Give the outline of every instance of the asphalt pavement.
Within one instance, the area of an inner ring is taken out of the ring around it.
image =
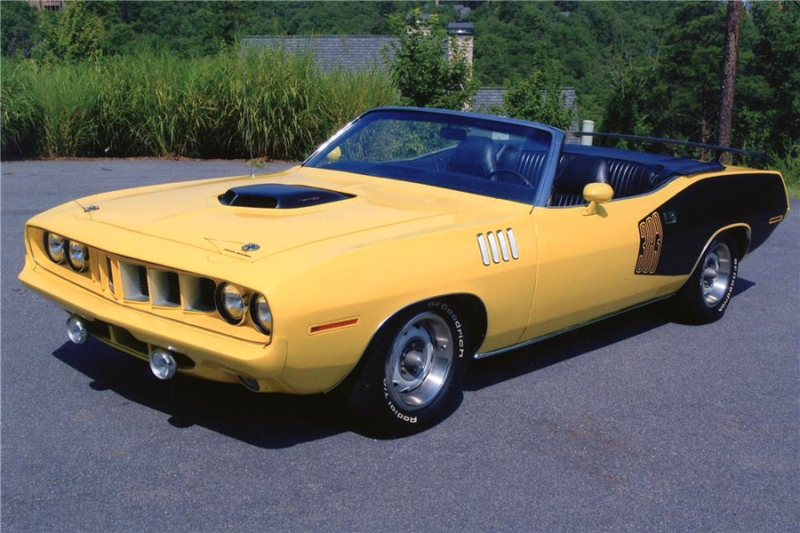
[[[424,433],[398,440],[376,440],[354,431],[327,398],[254,395],[242,387],[184,378],[159,383],[144,363],[93,341],[78,347],[66,341],[64,312],[24,288],[15,278],[24,263],[23,223],[46,208],[95,192],[193,178],[250,173],[245,162],[230,161],[94,160],[76,161],[4,162],[0,168],[2,255],[2,336],[0,364],[2,530],[11,532],[288,531],[798,531],[800,521],[800,202],[764,246],[742,262],[736,293],[723,321],[697,328],[668,322],[658,305],[647,307],[502,356],[477,362],[468,371],[462,405],[449,419]],[[258,172],[288,166],[276,163]]]

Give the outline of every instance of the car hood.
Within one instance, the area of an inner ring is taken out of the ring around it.
[[[494,203],[494,199],[418,184],[317,169],[296,167],[283,173],[252,177],[227,178],[128,190],[85,199],[81,203],[91,202],[93,211],[87,213],[93,221],[248,261],[256,261],[283,251],[321,241],[380,228],[396,227],[396,234],[411,222],[429,218],[432,226],[448,224],[447,215]],[[283,196],[283,205],[276,205],[271,196]],[[246,201],[230,202],[237,194]],[[310,193],[297,196],[297,190]],[[242,192],[259,192],[248,196]]]

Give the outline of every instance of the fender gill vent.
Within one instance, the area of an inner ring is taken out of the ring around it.
[[[493,262],[497,264],[519,259],[519,250],[513,229],[509,228],[508,229],[478,234],[477,239],[482,262],[485,266],[489,266]]]
[[[277,184],[257,184],[231,188],[217,198],[222,205],[240,207],[268,209],[289,209],[313,206],[348,199],[355,196],[330,190],[297,185]]]

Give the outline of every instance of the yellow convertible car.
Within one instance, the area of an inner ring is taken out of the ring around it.
[[[218,381],[238,382],[252,391],[308,394],[342,390],[357,418],[397,435],[430,426],[445,417],[460,392],[460,380],[470,359],[492,356],[650,302],[671,298],[681,320],[702,324],[721,318],[730,301],[741,259],[764,242],[788,212],[787,190],[780,173],[655,154],[566,144],[563,131],[535,123],[469,113],[409,108],[381,108],[365,113],[331,138],[301,165],[281,173],[152,186],[96,195],[58,206],[29,220],[25,230],[27,257],[20,281],[66,309],[68,338],[82,344],[90,335],[124,352],[148,361],[156,378],[168,379],[178,372]]]

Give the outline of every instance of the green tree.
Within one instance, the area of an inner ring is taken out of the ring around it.
[[[53,13],[46,11],[41,11],[39,25],[40,40],[34,50],[34,57],[45,62],[74,61],[97,59],[104,53],[106,33],[103,19],[92,11],[85,2],[76,0],[67,3],[63,12]]]
[[[662,48],[664,31],[662,19],[657,16],[652,16],[608,9],[604,14],[607,21],[607,29],[598,38],[602,68],[603,86],[611,90],[603,95],[605,102],[605,115],[602,121],[602,130],[607,131],[650,136],[652,115],[647,107],[648,95],[652,90],[659,65]],[[622,147],[626,146],[624,140],[614,143]],[[642,31],[645,27],[649,31]]]
[[[504,110],[509,116],[520,119],[536,121],[551,125],[563,129],[567,129],[573,121],[574,113],[570,107],[566,109],[559,78],[553,74],[551,69],[540,68],[535,70],[525,78],[516,78],[510,83],[504,95]]]
[[[550,30],[554,25],[559,23],[559,14],[555,6],[548,3],[500,2],[482,5],[475,15],[475,74],[482,84],[498,85],[511,78],[524,78],[537,65],[549,60],[557,63],[553,49],[554,43]]]
[[[393,47],[394,56],[390,66],[391,77],[402,97],[402,104],[423,107],[435,107],[453,109],[461,109],[472,100],[478,86],[472,77],[471,66],[467,60],[465,52],[453,38],[449,41],[449,58],[444,54],[448,41],[444,28],[437,24],[438,17],[423,18],[419,9],[413,10],[405,23],[394,23],[399,40]]]
[[[702,2],[679,3],[670,21],[671,30],[666,34],[661,59],[656,70],[654,85],[647,95],[644,112],[650,117],[656,136],[690,139],[701,142],[714,141],[719,115],[720,92],[719,88],[724,54],[725,26],[725,4]]]
[[[28,54],[30,50],[32,33],[36,26],[36,10],[25,2],[13,2],[5,1],[0,3],[0,20],[2,20],[2,29],[0,36],[2,55],[13,56],[19,53]]]
[[[800,69],[796,63],[800,53],[800,8],[787,2],[755,2],[746,13],[742,33],[742,63],[737,84],[737,114],[734,123],[734,143],[758,150],[771,152],[781,157],[788,156],[800,143]]]

